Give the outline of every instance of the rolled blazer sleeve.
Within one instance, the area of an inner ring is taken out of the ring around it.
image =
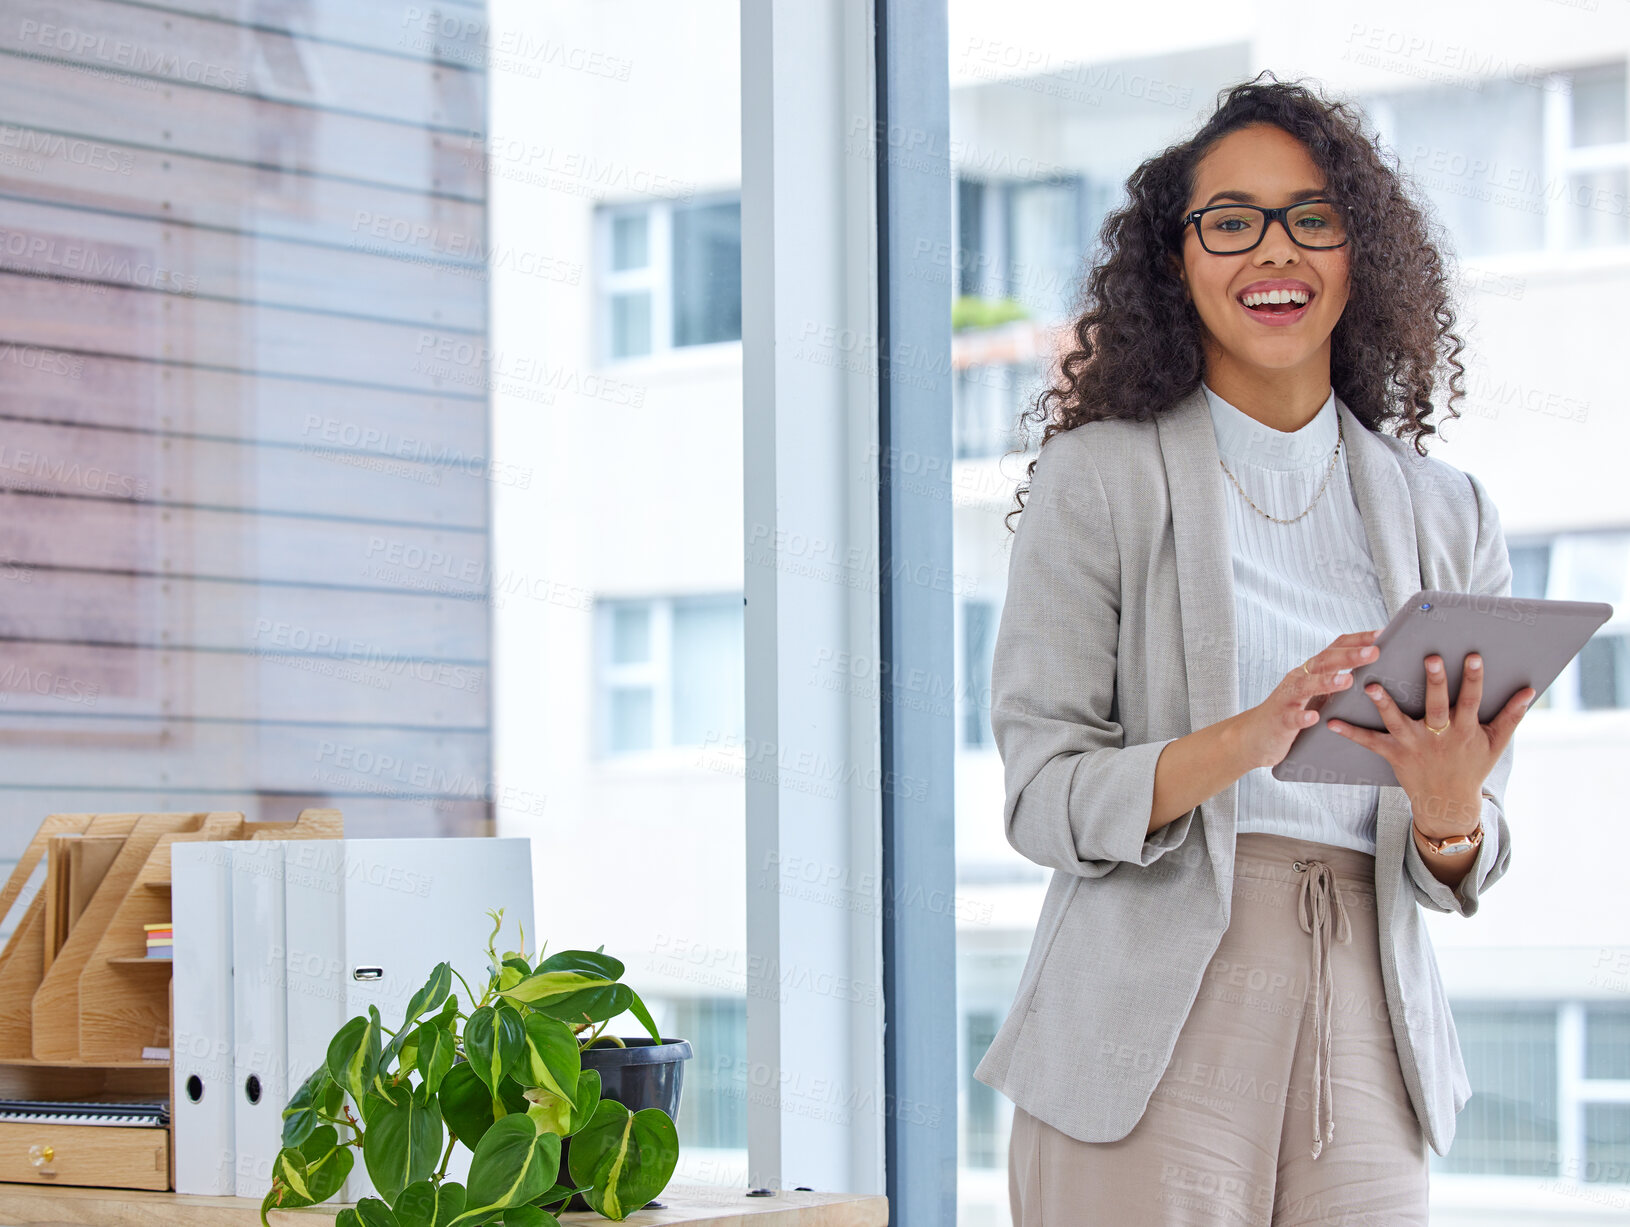
[[[1516,739],[1514,735],[1484,781],[1481,824],[1485,834],[1468,872],[1454,890],[1432,875],[1417,847],[1412,833],[1406,842],[1405,867],[1418,903],[1430,909],[1469,917],[1477,911],[1481,895],[1507,872],[1510,856],[1510,837],[1502,803],[1513,762]],[[1497,509],[1476,477],[1467,474],[1478,511],[1478,534],[1474,554],[1471,592],[1509,597],[1513,573]]]
[[[992,655],[992,732],[1004,766],[1006,838],[1028,860],[1087,878],[1101,877],[1125,861],[1145,867],[1184,841],[1198,806],[1148,836],[1157,758],[1172,738],[1126,746],[1122,727],[1114,718],[1120,602],[1120,563],[1107,496],[1094,461],[1079,439],[1062,434],[1042,448],[1012,544],[1007,594]]]

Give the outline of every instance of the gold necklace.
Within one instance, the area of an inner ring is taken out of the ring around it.
[[[1290,519],[1282,519],[1271,515],[1256,505],[1245,492],[1219,456],[1219,463],[1240,493],[1252,507],[1265,517],[1277,523],[1287,524],[1292,523],[1302,518],[1312,510],[1322,496],[1340,454],[1343,440],[1342,423],[1338,414],[1338,441],[1324,480],[1314,498],[1307,508],[1299,515]]]

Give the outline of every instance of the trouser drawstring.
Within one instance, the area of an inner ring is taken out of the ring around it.
[[[1312,934],[1313,948],[1312,990],[1314,999],[1314,1029],[1315,1035],[1313,1103],[1314,1133],[1311,1154],[1317,1160],[1324,1145],[1333,1138],[1334,1116],[1330,1078],[1333,987],[1329,963],[1331,939],[1330,922],[1332,911],[1336,921],[1336,941],[1347,945],[1351,939],[1351,930],[1333,870],[1326,862],[1296,860],[1293,868],[1304,873],[1299,900],[1299,919],[1303,931]]]

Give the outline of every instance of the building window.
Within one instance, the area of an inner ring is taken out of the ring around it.
[[[1010,451],[1024,446],[1021,418],[1041,389],[1042,370],[1038,361],[1019,363],[978,363],[956,370],[952,383],[953,441],[955,459],[982,459],[1001,456]]]
[[[1627,138],[1626,64],[1621,60],[1551,73],[1541,79],[1483,80],[1475,92],[1454,84],[1361,98],[1385,141],[1454,236],[1461,256],[1630,245],[1630,221],[1624,205],[1630,193],[1630,142]]]
[[[1613,605],[1614,613],[1534,703],[1533,710],[1580,711],[1630,708],[1630,538],[1630,532],[1620,530],[1560,534],[1548,539],[1508,543],[1508,549],[1513,572],[1512,595],[1517,598],[1598,601]]]
[[[741,337],[741,237],[739,196],[729,195],[682,201],[660,201],[647,204],[608,206],[599,213],[603,351],[606,361],[643,357],[681,347],[739,341]]]
[[[986,748],[994,744],[991,726],[991,676],[992,656],[1000,611],[998,603],[986,601],[964,601],[962,605],[962,663],[963,681],[959,689],[963,702],[963,745],[969,748]]]
[[[1538,1177],[1558,1175],[1558,1076],[1557,1011],[1553,1004],[1477,1003],[1454,1004],[1452,1012],[1473,1094],[1461,1114],[1449,1155],[1432,1158],[1436,1171]]]
[[[1586,1183],[1630,1184],[1630,1023],[1630,1003],[1570,1002],[1553,1003],[1460,1002],[1451,1007],[1473,1093],[1461,1115],[1450,1155],[1430,1160],[1434,1171],[1486,1175],[1555,1178]]]
[[[994,299],[1014,299],[1045,322],[1056,322],[1067,317],[1085,265],[1088,185],[1081,175],[1044,180],[994,181],[959,178],[956,192],[957,290],[962,295]]]
[[[1001,1135],[1001,1119],[996,1091],[973,1077],[974,1070],[986,1054],[997,1033],[1001,1020],[995,1012],[975,1011],[965,1016],[965,1033],[963,1083],[967,1095],[963,1142],[963,1166],[994,1169],[1002,1164],[1007,1139]]]
[[[714,596],[601,601],[598,606],[601,715],[600,746],[604,757],[703,744],[744,735],[743,619],[741,594]]]
[[[741,997],[674,998],[667,1004],[673,1012],[672,1037],[691,1041],[694,1058],[685,1063],[681,1108],[676,1122],[681,1147],[745,1149],[747,1145],[746,1110],[746,999]]]

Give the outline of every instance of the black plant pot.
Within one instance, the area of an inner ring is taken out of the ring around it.
[[[601,1097],[619,1102],[634,1113],[647,1108],[659,1108],[677,1122],[681,1099],[684,1064],[694,1054],[687,1040],[664,1039],[660,1044],[646,1037],[622,1037],[623,1047],[601,1042],[581,1052],[583,1070],[596,1069],[601,1077]],[[560,1150],[560,1183],[571,1183],[569,1164],[569,1138],[564,1138]],[[581,1195],[573,1195],[564,1210],[587,1210],[591,1208]]]

